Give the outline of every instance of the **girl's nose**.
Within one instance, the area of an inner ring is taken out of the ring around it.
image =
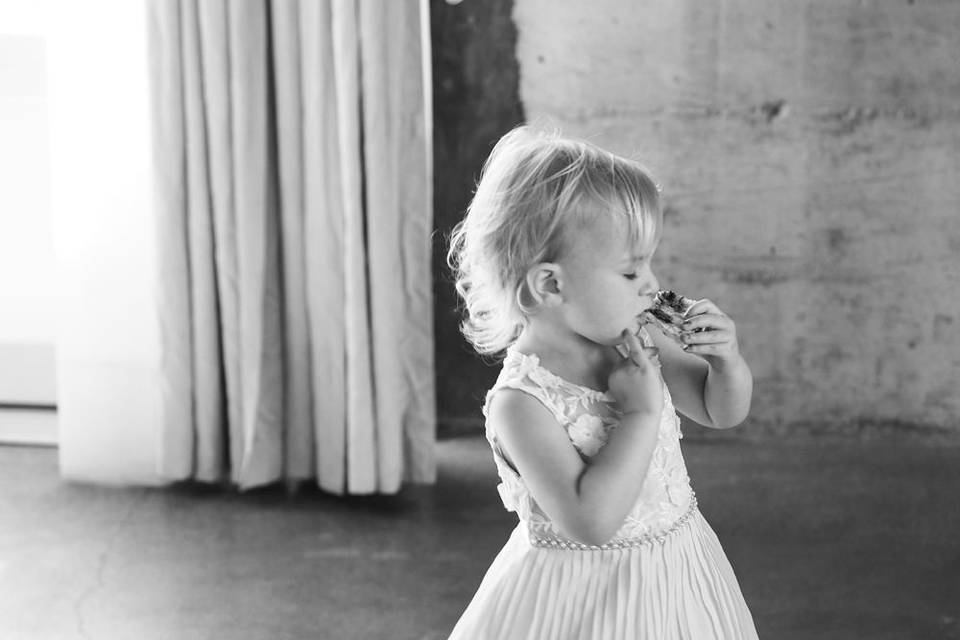
[[[643,278],[639,293],[640,296],[653,296],[659,289],[659,283],[656,277],[649,270],[646,278]]]

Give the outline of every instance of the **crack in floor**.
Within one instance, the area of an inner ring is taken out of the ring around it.
[[[99,555],[95,580],[76,600],[73,607],[75,615],[77,633],[86,640],[93,640],[86,627],[83,608],[92,597],[105,586],[104,579],[105,570],[111,553],[122,532],[132,519],[135,512],[148,492],[143,489],[136,491],[123,517],[114,527],[104,549]]]

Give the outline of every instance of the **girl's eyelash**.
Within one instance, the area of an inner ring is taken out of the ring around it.
[[[630,273],[622,275],[629,280],[633,280],[637,278],[639,276],[635,273]]]

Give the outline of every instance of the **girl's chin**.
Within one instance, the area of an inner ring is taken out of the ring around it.
[[[593,335],[593,336],[581,334],[582,337],[596,344],[608,347],[617,347],[624,344],[625,340],[623,332],[627,331],[634,335],[638,335],[643,324],[638,321],[626,326],[622,327],[614,333],[610,330],[605,332],[601,335]]]
[[[614,337],[605,335],[603,336],[583,336],[587,342],[600,347],[610,347],[615,348],[624,343],[624,339],[622,335],[618,335]]]
[[[610,337],[601,341],[600,344],[610,347],[618,347],[625,344],[626,338],[622,332],[613,337]],[[636,336],[639,332],[639,325],[637,326],[626,327],[625,330]]]

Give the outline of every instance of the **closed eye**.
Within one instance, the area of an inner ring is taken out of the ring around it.
[[[629,273],[627,274],[623,274],[626,279],[630,280],[634,280],[638,277],[638,273]]]

